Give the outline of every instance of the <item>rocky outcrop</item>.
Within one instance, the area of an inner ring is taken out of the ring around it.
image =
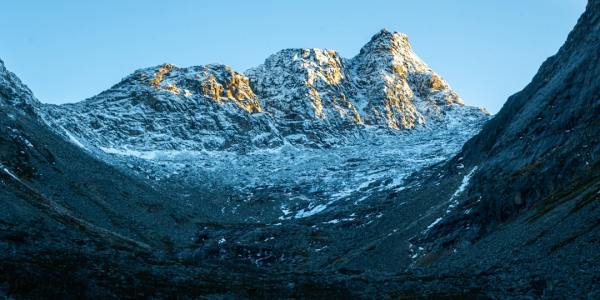
[[[354,84],[357,88],[358,93],[357,98],[367,124],[385,125],[394,129],[413,128],[426,122],[432,123],[441,119],[447,107],[454,105],[463,106],[463,101],[440,76],[435,73],[414,53],[406,35],[397,32],[393,33],[384,29],[373,37],[350,62],[354,79]]]

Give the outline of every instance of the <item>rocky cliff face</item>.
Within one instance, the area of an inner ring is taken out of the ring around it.
[[[252,85],[273,113],[283,118],[293,120],[304,120],[319,119],[334,122],[338,119],[345,120],[356,123],[360,123],[360,116],[353,113],[353,104],[348,102],[346,94],[351,95],[352,91],[349,82],[349,76],[344,60],[335,51],[320,49],[286,49],[268,57],[264,64],[247,72],[251,81]]]
[[[137,71],[107,91],[80,103],[46,107],[47,120],[96,147],[143,150],[226,150],[245,151],[262,148],[272,148],[287,144],[315,147],[326,147],[351,141],[365,132],[365,128],[388,128],[396,131],[423,128],[446,128],[458,124],[464,125],[453,130],[469,130],[487,119],[487,113],[480,109],[465,106],[459,97],[440,76],[436,74],[415,55],[405,35],[384,30],[374,36],[355,58],[348,60],[341,57],[334,51],[319,49],[287,49],[270,56],[265,63],[242,74],[222,65],[213,65],[185,68],[179,68],[169,64]]]
[[[521,212],[539,209],[546,211],[574,197],[581,197],[579,205],[598,199],[597,189],[600,159],[600,83],[597,79],[600,73],[600,1],[590,1],[586,11],[557,54],[551,57],[543,64],[531,83],[520,92],[510,97],[502,109],[483,129],[480,133],[467,143],[459,155],[464,161],[465,167],[473,172],[458,212],[449,216],[439,223],[439,229],[429,233],[428,239],[448,243],[466,238],[479,238],[500,222],[512,219]],[[449,240],[441,239],[440,235],[446,236]],[[469,214],[461,213],[468,208]]]

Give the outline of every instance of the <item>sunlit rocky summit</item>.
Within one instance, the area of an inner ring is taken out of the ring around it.
[[[262,65],[242,73],[219,64],[182,68],[169,64],[137,71],[106,91],[83,102],[48,108],[48,118],[75,136],[83,139],[95,146],[120,150],[250,150],[260,148],[275,148],[287,144],[315,147],[328,147],[355,141],[375,128],[391,130],[387,134],[397,134],[393,131],[436,130],[471,131],[478,128],[488,115],[484,110],[464,105],[462,100],[441,77],[428,67],[413,51],[406,35],[383,30],[378,33],[351,59],[342,58],[335,51],[320,49],[286,49],[268,57]]]

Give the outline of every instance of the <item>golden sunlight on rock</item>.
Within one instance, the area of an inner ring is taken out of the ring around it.
[[[178,95],[180,94],[180,90],[176,85],[175,83],[170,83],[165,85],[164,89],[176,95]]]
[[[216,101],[220,101],[221,95],[223,91],[223,86],[219,83],[214,75],[210,74],[206,74],[206,78],[201,81],[202,91],[203,94],[210,97],[211,98]]]
[[[432,90],[440,90],[445,87],[445,85],[441,78],[438,76],[434,74],[433,74],[430,79],[430,86]]]
[[[155,74],[154,78],[149,81],[149,83],[155,87],[155,89],[160,90],[160,83],[161,83],[163,79],[165,74],[169,73],[174,67],[174,65],[170,64],[163,64]]]
[[[315,116],[319,118],[323,118],[323,107],[322,103],[321,98],[318,92],[314,87],[310,87],[309,90],[309,95],[312,100],[312,105],[314,109],[315,113]]]
[[[251,113],[261,112],[262,108],[257,97],[250,87],[248,78],[247,77],[228,68],[226,68],[220,73],[218,73],[214,70],[207,70],[200,78],[202,90],[202,94],[209,97],[215,101],[221,103],[228,101],[231,101],[244,110]]]
[[[405,79],[401,78],[399,81],[391,80],[386,81],[386,88],[387,92],[384,100],[384,104],[386,115],[386,122],[388,127],[393,129],[408,128],[414,128],[416,125],[424,123],[424,119],[418,111],[412,100],[413,96],[413,93]]]

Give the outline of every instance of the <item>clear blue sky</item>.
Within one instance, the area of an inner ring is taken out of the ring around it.
[[[230,65],[240,71],[259,64],[269,55],[283,48],[300,47],[317,47],[337,50],[345,57],[353,57],[373,34],[382,28],[407,33],[417,53],[461,94],[467,104],[486,107],[493,113],[497,112],[508,96],[518,91],[527,84],[543,61],[558,50],[585,7],[586,0],[479,0],[349,1],[283,1],[202,1],[104,0],[88,1],[4,0],[0,14],[0,57],[34,92],[42,102],[59,103],[79,101],[92,96],[111,86],[136,69],[168,62],[181,66],[197,65],[218,62]]]

